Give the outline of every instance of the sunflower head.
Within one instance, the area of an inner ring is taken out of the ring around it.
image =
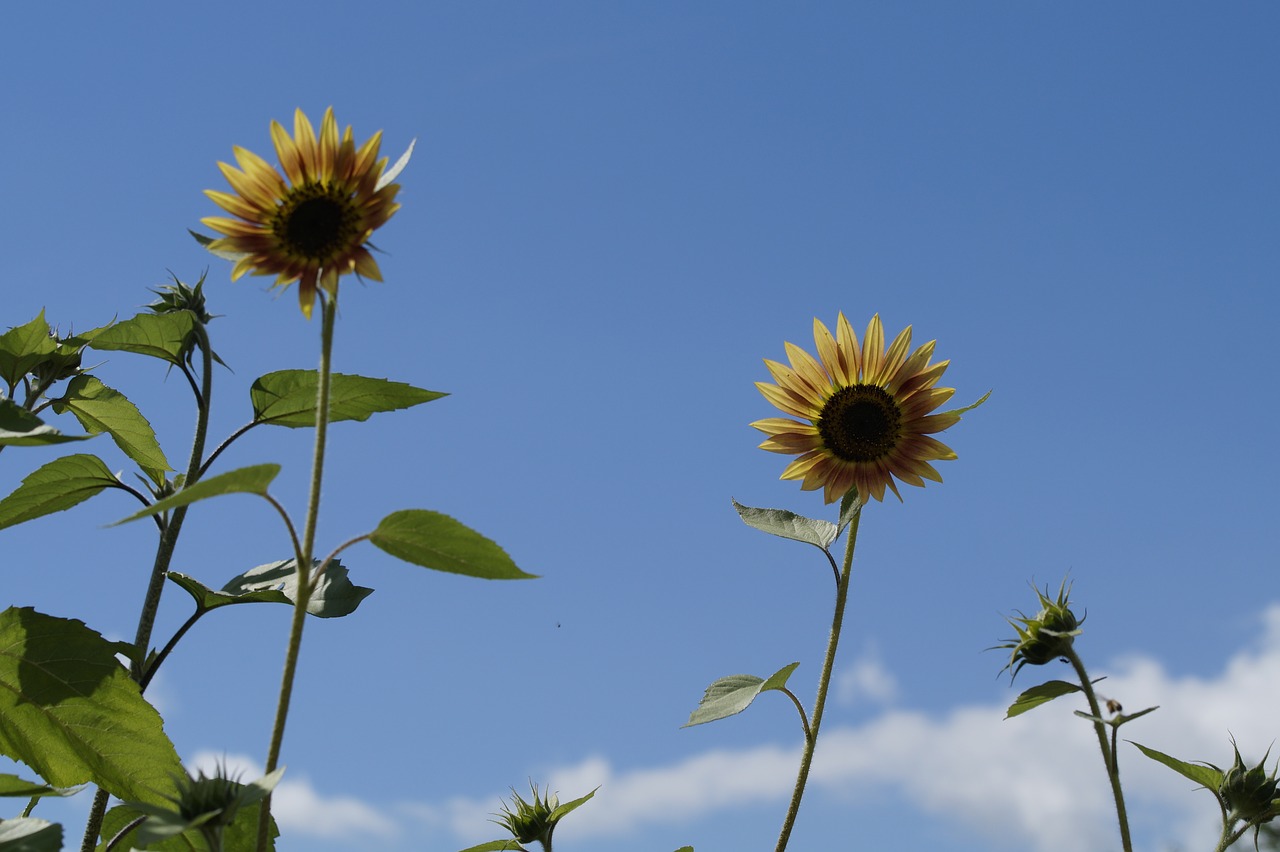
[[[950,362],[930,363],[935,344],[933,340],[911,351],[911,327],[904,329],[886,349],[880,317],[874,315],[860,344],[844,314],[838,315],[835,335],[815,317],[814,330],[817,358],[792,343],[785,344],[790,366],[766,359],[765,363],[776,384],[756,382],[759,391],[776,407],[795,418],[768,418],[750,424],[770,437],[759,446],[768,451],[799,456],[785,468],[780,478],[800,480],[803,490],[823,489],[826,504],[837,501],[854,489],[860,501],[883,500],[886,487],[901,499],[895,480],[922,487],[925,479],[942,481],[930,461],[956,459],[955,452],[931,436],[958,422],[961,412],[931,413],[954,395],[954,389],[934,387]]]
[[[1268,822],[1276,816],[1278,791],[1278,783],[1275,774],[1266,772],[1265,765],[1270,750],[1255,767],[1250,768],[1243,761],[1237,746],[1233,739],[1234,759],[1233,765],[1224,775],[1218,793],[1230,813],[1241,819],[1252,821]]]
[[[235,217],[203,217],[202,223],[225,236],[206,242],[210,251],[234,259],[233,281],[246,273],[277,276],[274,286],[285,287],[297,281],[302,312],[310,317],[318,286],[331,298],[336,297],[339,276],[352,273],[381,282],[381,272],[369,249],[369,237],[400,208],[395,199],[400,185],[390,182],[406,162],[408,154],[386,175],[387,158],[379,158],[380,130],[357,149],[349,125],[340,136],[331,107],[324,114],[318,135],[302,110],[296,110],[293,137],[275,120],[271,125],[271,136],[283,175],[261,157],[238,146],[233,149],[239,168],[223,163],[218,165],[234,192],[205,190],[210,199]]]

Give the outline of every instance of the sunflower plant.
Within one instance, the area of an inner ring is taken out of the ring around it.
[[[742,712],[763,692],[776,691],[786,696],[798,711],[804,747],[794,789],[775,849],[786,849],[800,807],[817,744],[836,657],[851,580],[853,556],[863,510],[872,499],[882,503],[887,489],[901,500],[898,482],[923,487],[926,480],[942,482],[931,462],[956,459],[956,453],[932,436],[956,424],[964,413],[984,403],[989,393],[968,407],[942,412],[935,411],[955,394],[954,389],[936,387],[950,362],[932,363],[935,340],[911,350],[912,328],[903,329],[886,349],[880,315],[872,316],[861,343],[843,313],[837,316],[835,335],[816,317],[813,325],[817,358],[790,342],[784,344],[790,365],[766,359],[765,365],[775,383],[756,382],[763,397],[789,417],[763,419],[750,424],[769,437],[759,447],[768,451],[797,456],[782,472],[781,479],[800,481],[802,491],[822,490],[824,504],[840,503],[835,521],[808,518],[787,510],[756,508],[732,503],[745,523],[763,532],[818,547],[829,562],[835,581],[833,618],[811,713],[787,684],[800,662],[789,663],[767,677],[735,675],[712,682],[685,727],[716,721]],[[847,531],[843,560],[840,566],[829,548]]]
[[[340,134],[332,109],[325,111],[318,133],[300,109],[291,135],[274,121],[270,128],[279,170],[245,148],[233,148],[238,167],[218,164],[233,192],[209,190],[207,196],[235,218],[216,216],[201,220],[222,237],[196,236],[212,253],[234,260],[231,276],[274,275],[276,288],[297,285],[302,315],[308,319],[320,303],[319,369],[267,371],[251,384],[248,422],[211,448],[208,434],[218,358],[212,345],[203,276],[193,285],[176,280],[153,291],[157,299],[134,317],[78,333],[62,333],[41,315],[0,335],[0,451],[12,447],[76,445],[105,433],[134,475],[117,474],[98,453],[76,451],[39,466],[0,502],[0,529],[71,508],[103,492],[122,493],[141,507],[117,523],[147,520],[156,528],[155,553],[142,584],[135,640],[113,643],[78,620],[11,606],[0,618],[0,753],[27,766],[40,780],[0,774],[0,794],[30,800],[19,818],[0,821],[0,849],[61,850],[63,827],[31,816],[41,798],[97,787],[80,850],[146,848],[263,850],[274,848],[269,792],[281,775],[280,757],[306,617],[330,618],[351,615],[372,589],[354,584],[338,556],[364,541],[413,565],[486,579],[529,578],[496,543],[439,511],[403,509],[323,550],[318,546],[317,521],[329,423],[418,406],[446,395],[388,379],[334,373],[331,362],[340,280],[346,275],[382,280],[369,238],[398,211],[396,178],[409,160],[413,145],[392,167],[380,154],[381,132],[357,147],[350,126]],[[249,603],[286,604],[292,611],[277,710],[270,728],[265,779],[245,785],[220,773],[213,778],[187,773],[144,691],[181,639],[213,610]],[[199,502],[230,493],[255,494],[281,523],[283,547],[274,559],[216,584],[170,570],[186,516]],[[124,393],[105,383],[85,354],[91,351],[159,359],[184,377],[194,411],[195,429],[182,466],[175,466],[144,414]],[[220,472],[215,463],[229,446],[260,426],[315,430],[309,497],[299,524],[270,491],[281,466],[269,462]],[[194,607],[184,624],[162,644],[152,641],[157,615],[169,585],[183,589]],[[80,428],[73,432],[46,422],[48,415],[70,415]]]

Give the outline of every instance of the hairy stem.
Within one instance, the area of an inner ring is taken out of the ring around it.
[[[319,507],[329,415],[332,346],[336,313],[336,295],[321,298],[322,319],[320,360],[316,409],[316,430],[311,484],[303,535],[297,567],[298,583],[277,709],[265,769],[268,774],[277,768],[296,673],[308,603],[314,586],[311,568]],[[268,844],[271,799],[269,795],[263,802],[258,822],[257,850],[265,852]]]
[[[806,733],[804,750],[793,794],[776,847],[776,852],[785,850],[796,819],[805,788],[815,750],[832,674],[844,616],[851,576],[852,563],[861,515],[860,511],[854,516],[849,528],[843,564],[838,584],[831,632],[821,674],[811,722]]]
[[[1115,804],[1123,848],[1124,852],[1132,852],[1132,844],[1119,773],[1118,761],[1108,740],[1105,723],[1099,721],[1092,721],[1107,770]],[[1090,680],[1081,660],[1073,648],[1068,647],[1065,656],[1075,670],[1083,691],[1088,701],[1091,715],[1097,720],[1102,719],[1102,712]]]
[[[162,523],[160,536],[139,619],[134,643],[136,651],[131,667],[132,678],[142,684],[147,678],[147,655],[155,622],[167,575],[187,511],[186,506],[175,509],[166,523]],[[192,328],[202,356],[202,372],[201,387],[197,393],[197,422],[183,487],[190,487],[200,476],[202,459],[208,428],[213,366],[211,345],[205,327],[197,321]],[[91,852],[95,849],[109,797],[107,792],[99,788],[95,794],[82,841],[82,852]]]

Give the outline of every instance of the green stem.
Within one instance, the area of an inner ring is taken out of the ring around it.
[[[1118,761],[1108,741],[1104,723],[1100,721],[1092,721],[1108,773],[1116,808],[1123,848],[1124,852],[1132,852],[1132,844],[1119,773]],[[1097,720],[1103,719],[1102,712],[1090,680],[1081,660],[1073,648],[1068,647],[1064,656],[1075,670],[1083,691],[1088,701],[1091,715]]]
[[[798,812],[805,788],[816,746],[834,665],[850,583],[852,563],[861,515],[855,514],[849,528],[843,564],[837,587],[837,592],[831,632],[821,675],[811,723],[805,737],[805,744],[795,788],[777,844],[775,852],[782,852],[786,849]]]
[[[142,683],[147,676],[147,655],[167,575],[188,507],[184,506],[174,510],[162,529],[138,624],[135,640],[136,658],[131,665],[131,673],[134,680]],[[197,422],[183,488],[188,487],[198,481],[208,428],[213,366],[211,345],[205,327],[197,321],[192,328],[202,355],[202,375],[201,388],[197,395]],[[110,795],[99,787],[95,794],[82,841],[81,852],[92,852],[95,848]]]
[[[316,409],[316,430],[311,484],[307,512],[298,564],[298,583],[277,709],[266,764],[265,773],[274,772],[278,765],[300,650],[308,603],[314,587],[311,568],[319,507],[329,415],[332,347],[336,314],[336,295],[321,297],[322,320],[320,361]],[[265,852],[269,841],[270,809],[271,797],[263,800],[258,825],[257,850]]]

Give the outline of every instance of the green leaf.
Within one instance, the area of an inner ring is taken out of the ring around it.
[[[977,408],[986,402],[992,394],[990,390],[976,401],[968,406],[943,412],[945,414],[955,414],[962,415]]]
[[[1052,680],[1029,689],[1020,694],[1007,711],[1005,719],[1015,717],[1061,696],[1081,691],[1081,687],[1068,682],[1057,680]]]
[[[196,318],[189,310],[159,314],[147,312],[115,324],[104,330],[88,343],[91,348],[104,351],[124,351],[157,358],[182,367],[184,354],[189,346],[189,340],[194,330]]]
[[[41,446],[89,439],[92,435],[65,435],[59,430],[46,424],[37,417],[11,400],[0,400],[0,446]]]
[[[353,375],[331,374],[329,422],[349,420],[365,421],[374,413],[403,409],[440,398],[448,394],[425,390],[404,383]],[[255,422],[294,428],[315,427],[318,371],[286,370],[264,375],[255,381],[250,392]]]
[[[548,818],[549,821],[553,823],[561,819],[566,815],[579,807],[594,797],[599,788],[599,786],[584,796],[564,804],[560,805],[553,810]]]
[[[383,551],[413,564],[441,571],[488,579],[522,579],[536,577],[520,570],[500,546],[448,516],[428,510],[401,510],[385,517],[370,535],[370,541]]]
[[[1187,763],[1155,750],[1132,741],[1128,741],[1150,758],[1165,765],[1194,782],[1216,793],[1220,787],[1223,779],[1223,773],[1219,770],[1210,766]]]
[[[307,606],[307,613],[322,618],[340,617],[354,612],[362,600],[372,593],[374,589],[353,585],[348,577],[348,570],[335,558],[320,576]],[[291,604],[296,600],[297,581],[296,560],[292,558],[256,567],[234,578],[224,586],[222,591],[230,596],[277,594],[284,598],[283,602]],[[318,560],[312,563],[314,568],[320,564]]]
[[[714,682],[707,688],[704,696],[684,727],[707,723],[732,716],[745,710],[761,692],[784,689],[787,680],[798,666],[797,662],[782,668],[766,679],[750,675],[736,675],[722,678]]]
[[[527,850],[515,840],[494,840],[461,850],[461,852],[527,852]]]
[[[28,608],[10,608],[0,614],[0,735],[0,753],[26,764],[53,786],[67,787],[92,781],[118,797],[157,803],[175,791],[174,777],[183,771],[178,756],[163,730],[160,717],[116,658],[126,644],[108,641],[78,621],[47,616]]]
[[[36,818],[25,817],[4,820],[0,820],[0,852],[59,852],[62,848],[63,830],[61,825]]]
[[[811,544],[824,550],[839,536],[840,528],[828,521],[805,518],[787,510],[754,508],[745,506],[734,500],[732,504],[744,522],[752,527],[772,535]]]
[[[0,774],[0,796],[35,798],[52,795],[59,796],[73,795],[83,788],[75,787],[67,789],[57,788],[38,782],[30,782],[12,774]]]
[[[164,472],[172,470],[159,445],[151,425],[132,402],[119,392],[105,385],[93,375],[81,374],[71,380],[64,395],[53,401],[54,411],[60,414],[70,411],[89,433],[107,432],[122,451],[142,468],[154,482],[164,484]]]
[[[280,465],[270,463],[240,468],[202,480],[113,524],[117,525],[133,521],[216,496],[235,493],[247,493],[266,496],[268,487],[281,470]]]
[[[255,852],[258,820],[261,803],[252,803],[239,809],[231,825],[223,829],[223,852]],[[102,841],[97,848],[99,852],[103,852],[107,843],[131,822],[148,814],[129,804],[123,804],[112,808],[105,816],[100,834]],[[208,852],[208,845],[198,831],[191,831],[181,837],[174,837],[146,847],[151,852]],[[273,817],[270,821],[269,838],[266,850],[274,850],[279,831]],[[116,846],[117,850],[130,848],[130,844],[126,842]]]
[[[88,499],[106,488],[118,485],[116,478],[100,459],[90,454],[74,454],[53,460],[27,475],[16,490],[0,501],[0,530],[41,516],[69,509]]]
[[[674,851],[677,852],[694,852],[694,847],[690,846],[684,846]]]
[[[12,328],[0,336],[0,376],[11,389],[46,358],[57,350],[57,344],[50,334],[51,330],[42,309],[36,318],[24,325]]]
[[[838,533],[843,531],[859,514],[864,504],[859,498],[856,488],[852,488],[841,500],[838,522]]]
[[[215,591],[205,586],[197,580],[185,574],[169,571],[166,577],[187,591],[194,599],[199,610],[206,611],[229,605],[252,603],[274,603],[291,604],[292,602],[283,592],[276,590],[266,590],[236,594]]]

